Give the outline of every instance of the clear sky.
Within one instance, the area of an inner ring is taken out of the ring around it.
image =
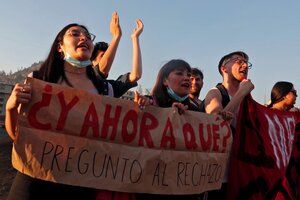
[[[217,64],[222,56],[233,51],[242,50],[248,54],[253,67],[248,74],[255,86],[252,95],[255,100],[262,104],[269,99],[271,89],[275,82],[284,80],[294,83],[295,88],[300,92],[300,68],[299,64],[300,50],[300,1],[296,0],[283,1],[279,0],[253,0],[249,1],[233,0],[107,0],[1,0],[0,15],[0,71],[13,72],[23,67],[28,67],[35,62],[44,60],[57,33],[66,25],[74,22],[86,25],[97,37],[95,41],[105,41],[110,42],[111,38],[109,27],[112,11],[117,10],[123,34],[109,78],[116,79],[118,75],[131,71],[132,57],[132,48],[130,35],[135,25],[135,20],[140,17],[144,24],[144,30],[140,38],[143,63],[143,75],[139,83],[144,88],[152,88],[159,70],[162,65],[171,59],[185,59],[191,66],[201,68],[204,73],[204,85],[201,95],[201,100],[206,95],[207,91],[222,79],[217,70]],[[300,106],[300,97],[296,105]]]

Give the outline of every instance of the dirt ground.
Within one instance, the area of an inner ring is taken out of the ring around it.
[[[12,142],[9,140],[4,142],[2,141],[0,141],[0,200],[6,200],[9,191],[13,180],[16,173],[16,170],[12,167],[11,160],[11,156]]]

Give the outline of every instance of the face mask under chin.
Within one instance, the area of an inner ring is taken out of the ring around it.
[[[79,68],[83,68],[88,66],[92,64],[92,62],[90,60],[80,61],[72,57],[67,53],[66,52],[66,56],[64,58],[65,61],[69,63],[73,66]]]
[[[174,99],[180,102],[182,102],[189,97],[187,96],[189,95],[186,95],[182,97],[181,97],[174,92],[171,88],[167,87],[167,91],[169,95],[170,96]]]

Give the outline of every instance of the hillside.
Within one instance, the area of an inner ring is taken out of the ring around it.
[[[17,83],[23,83],[26,78],[28,74],[35,70],[39,69],[42,63],[42,61],[40,61],[40,62],[32,64],[31,66],[27,68],[23,68],[13,73],[12,72],[8,73],[7,73],[4,71],[0,71],[0,83],[8,84],[12,84],[13,85]],[[150,95],[150,93],[151,89],[144,89],[139,83],[139,86],[133,90],[137,90],[140,94]]]
[[[42,62],[40,60],[40,62],[32,64],[30,67],[26,68],[22,68],[22,69],[17,71],[13,73],[8,73],[10,74],[3,72],[5,71],[0,71],[0,81],[1,83],[10,84],[20,83],[24,82],[25,79],[29,73],[33,71],[38,69],[40,66]]]

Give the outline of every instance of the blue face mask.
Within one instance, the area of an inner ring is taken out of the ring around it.
[[[83,68],[87,66],[92,64],[93,63],[89,60],[84,61],[80,61],[76,59],[75,59],[72,57],[67,53],[66,52],[66,56],[64,58],[65,61],[69,63],[73,66],[79,68]]]
[[[178,96],[171,88],[167,87],[167,91],[170,96],[174,99],[180,102],[182,102],[187,99],[189,95],[187,95],[183,97]]]

